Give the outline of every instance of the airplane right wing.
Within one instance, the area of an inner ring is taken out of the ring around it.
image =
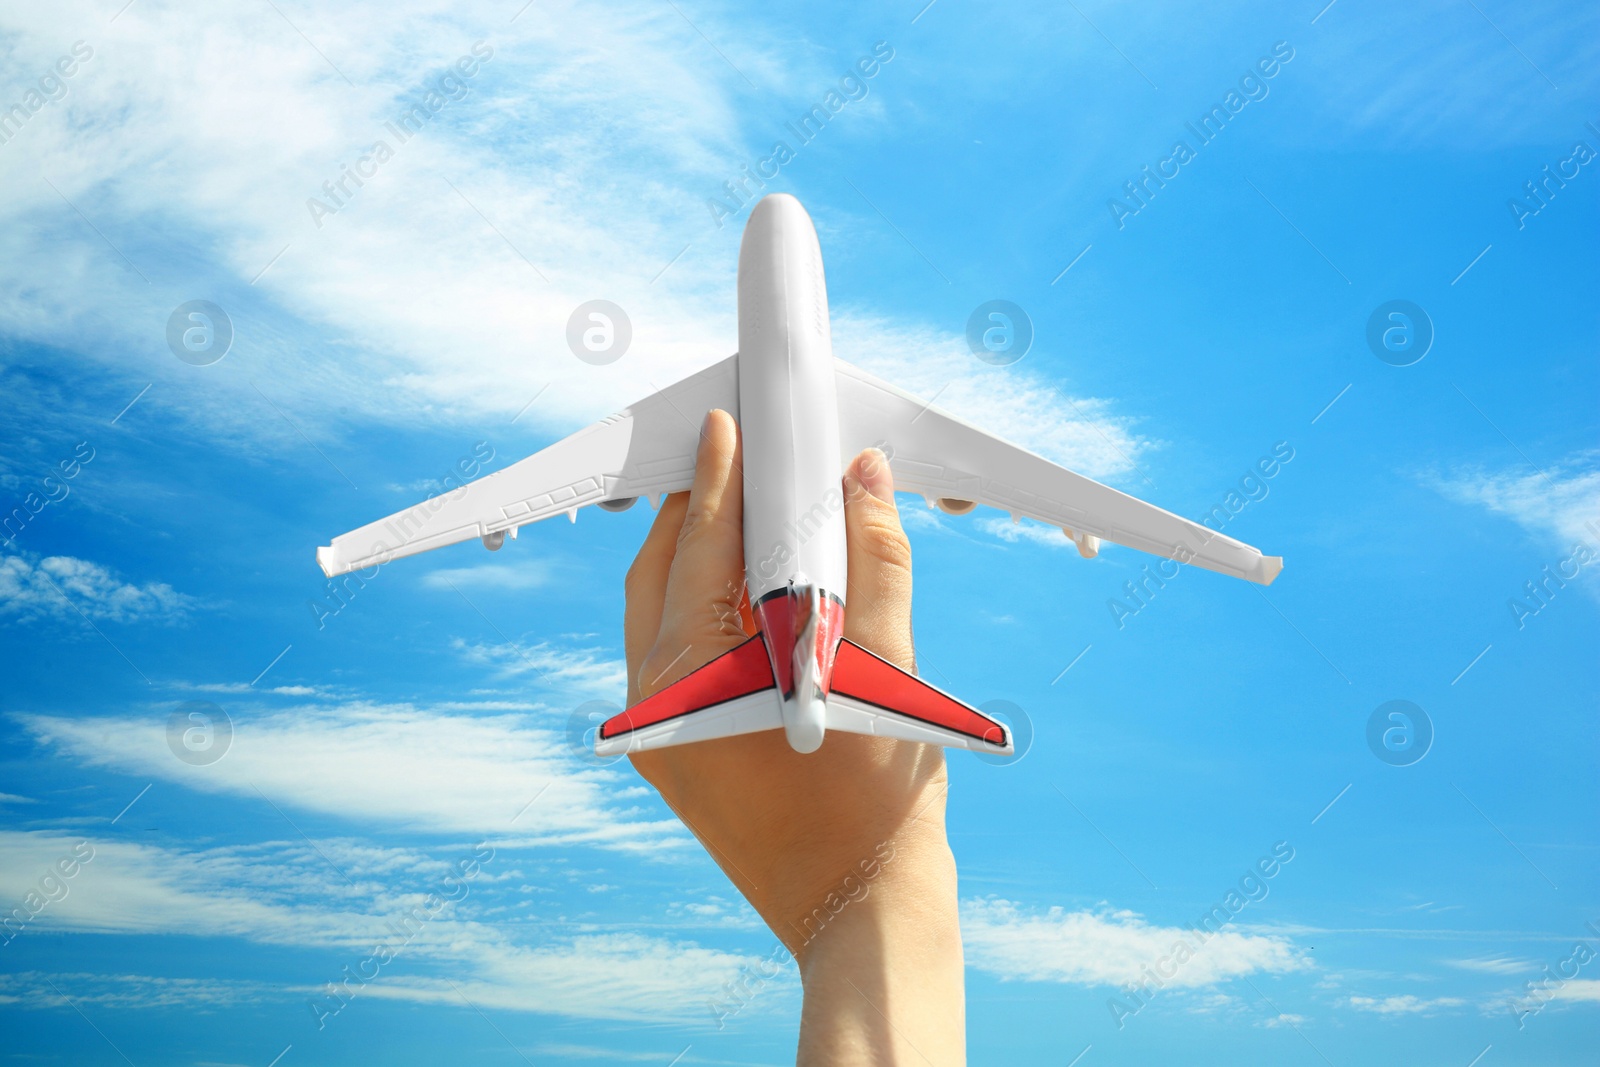
[[[890,462],[897,490],[921,494],[930,499],[982,504],[1061,528],[1076,540],[1083,555],[1093,555],[1098,538],[1264,585],[1270,584],[1282,569],[1282,557],[1265,556],[1257,549],[1064,468],[963,421],[843,361],[836,360],[842,456],[851,457],[866,447],[887,442],[892,451]]]
[[[737,356],[722,360],[601,421],[503,469],[423,501],[407,509],[334,538],[330,545],[317,549],[317,561],[329,577],[477,537],[496,548],[505,535],[526,524],[560,514],[575,518],[578,507],[645,496],[653,501],[662,494],[687,490],[692,484],[701,423],[707,411],[719,407],[738,417],[739,405]]]

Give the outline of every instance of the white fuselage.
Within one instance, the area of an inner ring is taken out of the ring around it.
[[[744,477],[744,544],[748,593],[774,660],[790,743],[799,751],[812,751],[822,742],[828,677],[842,624],[847,564],[835,371],[821,252],[811,220],[797,199],[777,193],[758,202],[744,231],[738,270],[739,391]]]

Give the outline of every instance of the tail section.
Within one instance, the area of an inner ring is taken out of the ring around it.
[[[787,727],[784,698],[776,686],[771,659],[761,636],[756,636],[602,724],[596,736],[596,753],[614,755]],[[839,641],[824,709],[825,729],[927,743],[1000,755],[1014,752],[1008,727],[849,641]],[[821,744],[823,729],[819,723],[815,745],[795,749],[808,752]]]
[[[827,703],[827,728],[841,731],[929,743],[1007,756],[1014,751],[1010,731],[1005,725],[847,640],[842,640],[835,659]]]
[[[781,699],[774,685],[771,665],[762,639],[758,635],[603,723],[596,735],[596,751],[600,756],[627,753],[783,727]]]

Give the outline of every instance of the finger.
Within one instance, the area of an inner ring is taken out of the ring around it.
[[[875,448],[863,451],[848,467],[844,476],[848,579],[845,637],[910,672],[915,664],[911,625],[911,554],[894,499],[893,478],[885,455]]]
[[[742,466],[737,424],[727,412],[713,409],[706,417],[697,454],[695,479],[688,498],[665,591],[662,627],[657,639],[656,657],[666,656],[661,677],[646,680],[645,690],[663,687],[744,639],[739,610],[743,592]]]
[[[656,643],[661,625],[667,581],[688,501],[688,493],[673,493],[663,501],[647,536],[626,576],[624,632],[628,679],[627,703],[630,707],[640,699],[638,688],[639,670],[645,656]]]

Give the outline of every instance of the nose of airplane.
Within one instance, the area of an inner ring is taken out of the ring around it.
[[[810,217],[798,199],[788,193],[773,193],[762,198],[752,210],[746,229],[747,235],[753,230],[773,228],[800,223],[811,227]]]
[[[818,245],[812,220],[802,205],[794,196],[784,193],[776,193],[763,197],[752,210],[744,231],[741,243],[740,267],[742,276],[754,267],[773,265],[787,252],[791,256],[797,254],[809,260],[808,253]]]

